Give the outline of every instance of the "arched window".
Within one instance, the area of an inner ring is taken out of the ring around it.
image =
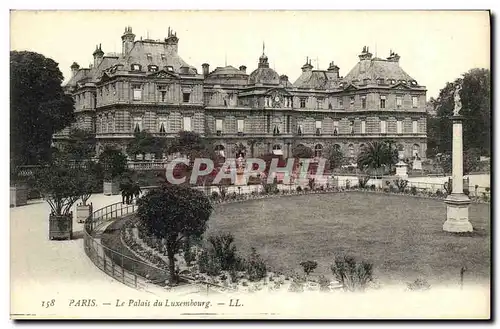
[[[274,144],[273,147],[273,154],[278,155],[283,155],[283,153],[282,148],[280,144]]]
[[[361,153],[366,146],[365,145],[365,143],[364,145],[363,143],[359,145],[359,150]]]
[[[220,156],[222,157],[226,157],[225,156],[224,150],[225,150],[224,146],[219,144],[215,146],[215,153]]]
[[[419,144],[414,144],[413,146],[412,155],[413,157],[417,157],[419,156],[419,152],[420,148]]]
[[[321,157],[322,153],[323,147],[321,144],[317,144],[315,147],[314,151],[315,153],[315,157]]]
[[[355,153],[353,144],[349,144],[348,148],[349,152],[349,157],[353,159],[355,157]]]
[[[341,150],[341,146],[338,144],[334,144],[333,147],[334,150],[338,152],[342,151]]]

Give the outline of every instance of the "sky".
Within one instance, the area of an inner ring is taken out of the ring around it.
[[[363,46],[368,46],[371,53],[385,59],[391,50],[399,54],[401,67],[420,84],[427,87],[427,98],[436,97],[447,82],[454,80],[472,68],[490,68],[490,29],[488,12],[484,11],[316,11],[12,11],[11,16],[11,28],[10,49],[36,51],[58,62],[66,82],[71,75],[70,66],[75,60],[82,67],[87,67],[93,60],[92,54],[97,44],[101,44],[104,53],[121,51],[121,37],[126,26],[131,26],[136,38],[165,39],[169,26],[176,32],[179,39],[179,54],[189,64],[201,71],[201,63],[209,63],[211,71],[218,66],[231,65],[235,67],[246,65],[248,74],[255,69],[264,43],[270,66],[280,74],[286,74],[293,83],[298,78],[307,57],[311,58],[314,69],[326,69],[332,60],[340,69],[340,75],[345,76],[356,64]]]

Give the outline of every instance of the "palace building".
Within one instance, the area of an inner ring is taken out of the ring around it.
[[[318,157],[328,147],[339,147],[345,156],[354,160],[365,142],[392,140],[407,157],[426,157],[426,88],[418,83],[399,66],[399,55],[393,52],[385,59],[374,57],[365,46],[359,56],[359,61],[344,78],[339,75],[339,68],[332,60],[327,70],[315,70],[308,59],[301,68],[302,74],[293,84],[285,74],[279,74],[271,68],[264,50],[257,61],[257,68],[248,74],[246,65],[210,68],[210,64],[203,64],[200,72],[179,57],[179,38],[170,28],[164,40],[136,39],[131,27],[126,27],[122,39],[122,53],[104,53],[99,44],[93,53],[94,63],[88,68],[80,68],[76,62],[71,66],[72,76],[64,89],[74,97],[76,117],[75,127],[95,132],[99,150],[109,143],[125,150],[127,143],[133,138],[135,132],[148,131],[156,136],[173,139],[183,130],[196,132],[213,141],[217,151],[229,157],[234,157],[237,144],[241,143],[247,147],[247,155],[257,156],[271,152],[291,157],[293,147],[299,144],[310,146]],[[60,138],[69,132],[68,128],[54,137]]]

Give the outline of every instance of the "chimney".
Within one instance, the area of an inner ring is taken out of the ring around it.
[[[391,50],[390,49],[390,54],[388,58],[387,59],[388,61],[393,62],[399,63],[400,56],[396,53]]]
[[[202,64],[202,69],[204,77],[207,77],[209,74],[209,64],[205,63]]]
[[[121,38],[122,38],[122,54],[123,56],[127,55],[130,51],[132,49],[135,38],[135,34],[132,33],[132,28],[129,26],[125,28],[125,31]]]
[[[76,75],[80,67],[76,62],[72,62],[74,63],[70,66],[73,78]]]
[[[168,35],[166,39],[165,40],[167,47],[167,51],[174,52],[172,53],[177,53],[178,51],[178,42],[179,40],[176,35],[176,31],[175,33],[169,26],[168,31]]]
[[[99,65],[102,61],[104,54],[104,53],[101,48],[101,44],[97,45],[99,46],[96,45],[96,49],[93,54],[94,60],[94,67],[98,67]]]
[[[365,46],[364,46],[362,51],[360,55],[358,55],[360,61],[366,60],[370,60],[372,57],[372,55],[369,51],[369,47]]]
[[[303,72],[311,71],[313,67],[311,64],[311,62],[309,58],[307,56],[306,60],[306,64],[303,65],[301,69],[302,69],[302,73]]]
[[[288,80],[288,76],[286,75],[281,75],[280,78],[280,84],[285,85],[287,84]]]
[[[248,68],[244,65],[241,65],[239,68],[239,69],[241,72],[246,74],[246,69]]]
[[[327,70],[330,72],[334,73],[336,79],[340,78],[339,77],[339,67],[334,64],[334,61],[332,61],[332,63],[331,61]]]

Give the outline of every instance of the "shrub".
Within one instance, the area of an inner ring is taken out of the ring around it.
[[[375,184],[371,184],[370,187],[371,190],[374,191],[376,190],[376,188]]]
[[[221,270],[229,270],[234,269],[238,270],[238,266],[240,261],[237,252],[236,248],[233,243],[234,241],[234,236],[230,233],[225,233],[217,236],[209,236],[208,240],[212,247],[211,253],[217,259],[221,266]]]
[[[395,179],[395,184],[398,189],[400,193],[404,192],[408,184],[408,180],[401,179],[397,179],[396,181]]]
[[[295,280],[293,280],[290,285],[288,291],[291,292],[304,292],[304,282],[300,282]]]
[[[359,187],[363,189],[367,187],[367,184],[370,178],[369,176],[358,176],[358,181]]]
[[[421,279],[417,279],[413,282],[409,283],[407,283],[407,289],[413,291],[425,291],[430,289],[430,284],[425,280]]]
[[[344,256],[342,257],[336,257],[334,262],[331,266],[331,270],[334,276],[343,286],[345,290],[352,291],[364,291],[366,288],[369,282],[373,281],[373,264],[365,262],[357,263],[353,257],[349,256]]]
[[[250,257],[249,257],[247,262],[246,263],[246,271],[249,277],[250,282],[251,281],[257,281],[263,278],[267,275],[267,268],[264,261],[263,260],[257,252],[255,248],[252,247]]]
[[[218,200],[219,198],[219,193],[215,191],[214,190],[211,194],[211,198],[214,200]]]
[[[417,195],[417,188],[414,186],[412,186],[410,190],[412,195]]]
[[[385,183],[388,187],[389,186],[391,185],[391,181],[390,180],[386,180]]]
[[[326,277],[322,275],[319,279],[320,291],[330,291],[329,286],[330,282],[329,281]]]
[[[442,191],[438,189],[437,191],[436,189],[435,195],[438,197],[442,197],[443,196],[443,192]]]
[[[447,194],[448,195],[452,193],[452,181],[451,177],[448,181],[443,184],[443,187]]]
[[[200,256],[198,264],[199,264],[199,270],[201,273],[205,273],[209,275],[210,276],[216,276],[220,275],[221,271],[221,265],[219,261],[214,255],[210,255],[207,251],[203,251]]]
[[[301,186],[297,186],[296,191],[300,193],[301,191],[302,193],[302,187]]]
[[[308,181],[308,185],[311,190],[313,190],[315,186],[315,180],[314,178],[310,178]]]
[[[315,261],[307,260],[309,261],[301,262],[300,264],[303,268],[305,274],[308,275],[314,271],[317,267],[317,262]]]
[[[347,179],[345,183],[346,189],[350,189],[350,183],[351,183],[349,179],[348,180]]]

